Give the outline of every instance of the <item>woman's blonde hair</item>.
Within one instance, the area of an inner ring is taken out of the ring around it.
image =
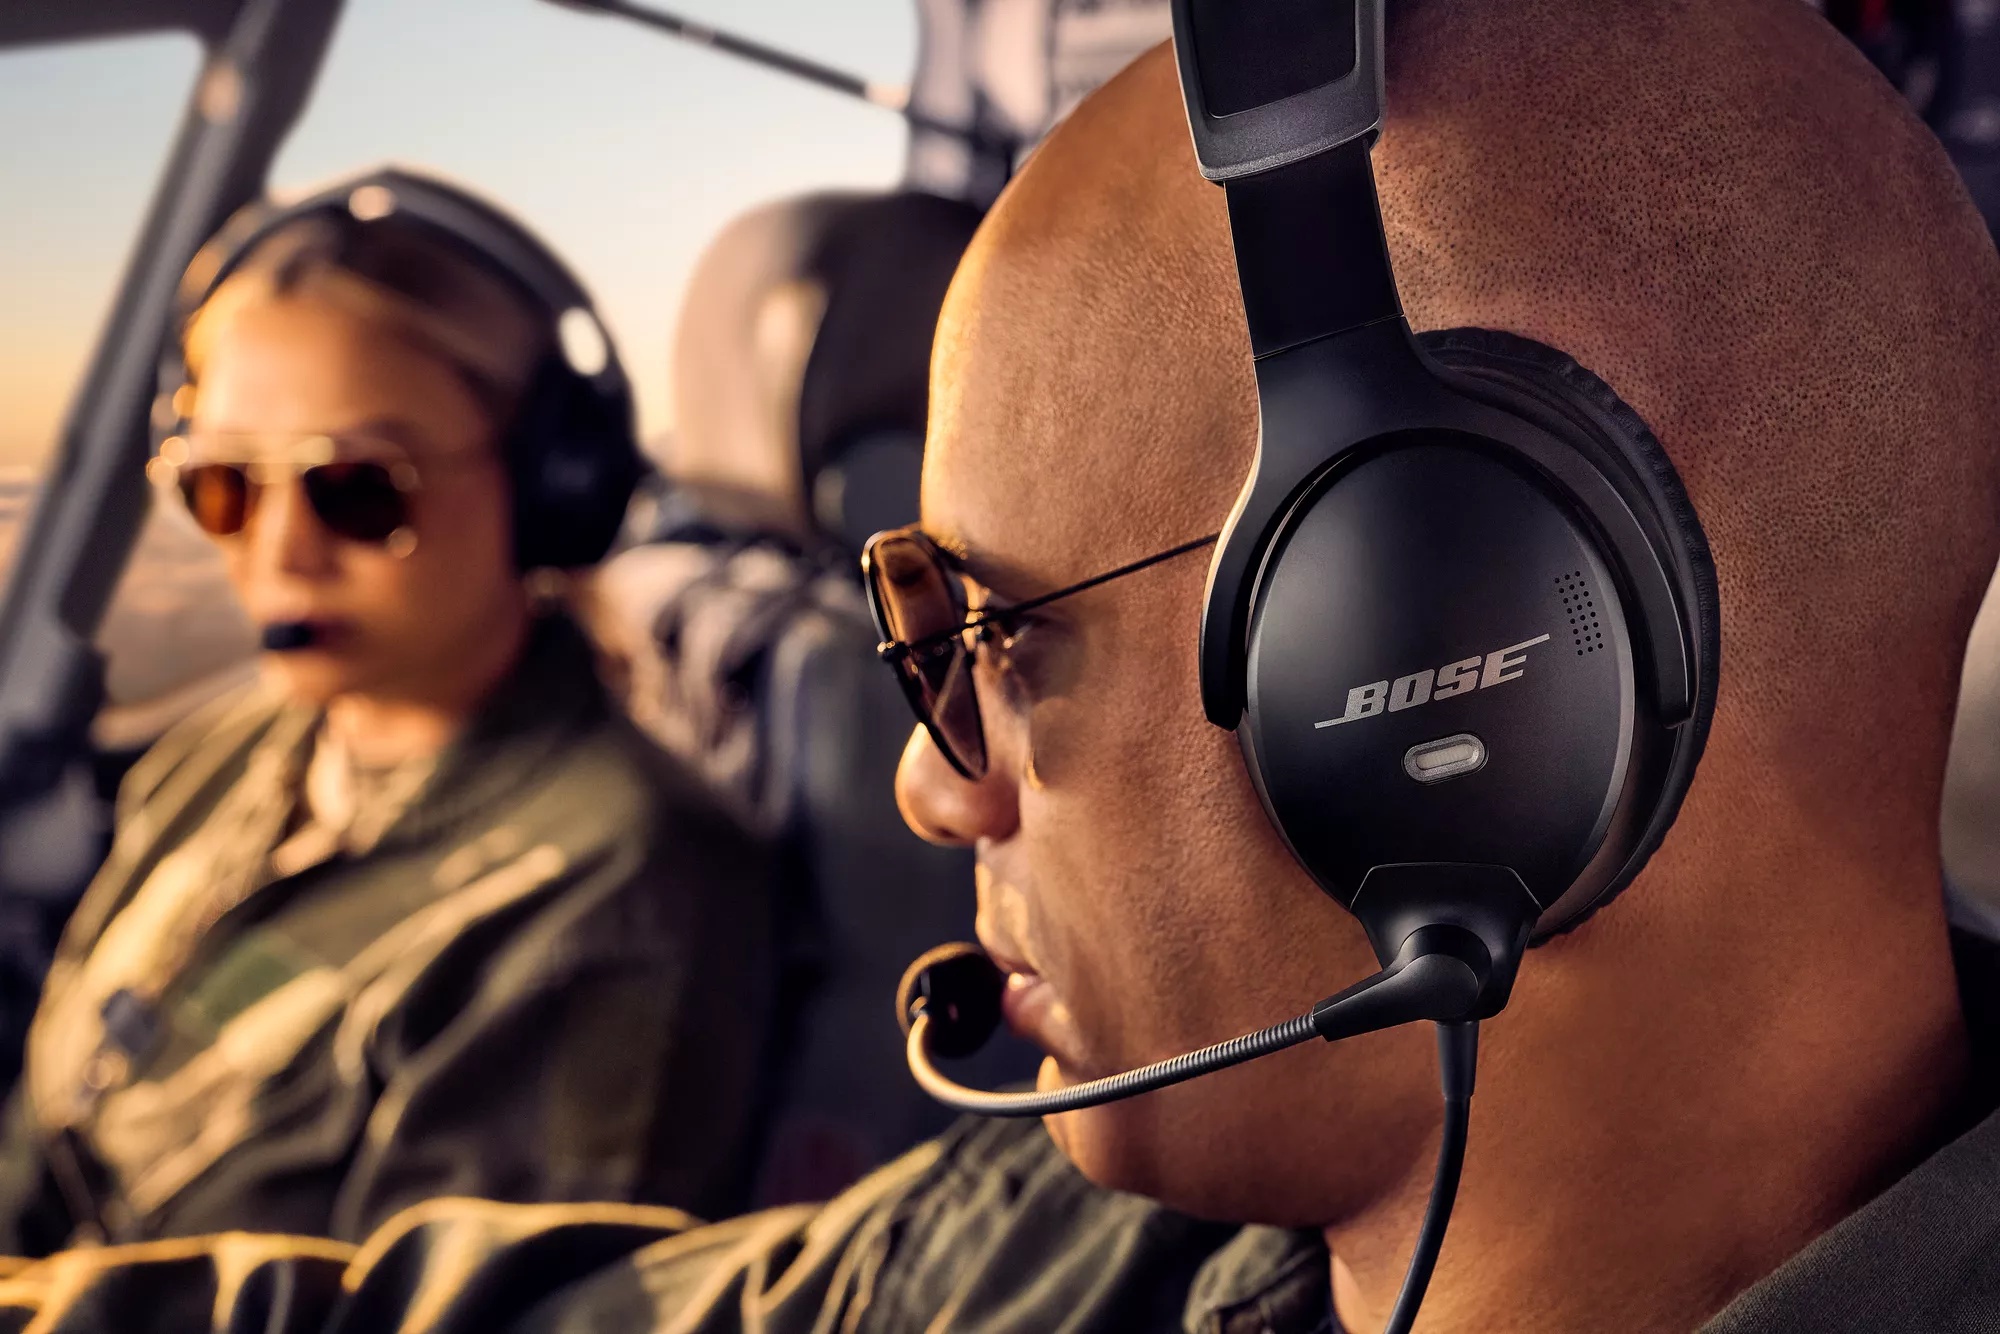
[[[395,215],[365,222],[342,214],[305,215],[261,238],[189,316],[181,336],[189,383],[195,383],[220,331],[237,312],[259,301],[309,295],[378,322],[452,366],[499,426],[510,420],[535,369],[554,339],[550,318],[522,288],[466,255],[448,239],[425,225]]]

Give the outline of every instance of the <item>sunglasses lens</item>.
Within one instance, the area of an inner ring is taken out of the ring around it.
[[[331,533],[358,542],[380,544],[409,522],[407,504],[387,465],[370,462],[338,462],[306,468],[302,480],[306,497],[316,515]]]
[[[178,485],[188,511],[203,530],[214,536],[232,536],[242,531],[246,520],[250,494],[250,481],[244,469],[232,464],[207,464],[181,468],[178,475]]]
[[[879,631],[885,640],[915,646],[895,662],[904,687],[918,715],[944,753],[969,777],[983,776],[987,761],[980,711],[973,684],[971,654],[960,631],[967,616],[962,583],[927,542],[907,535],[891,534],[877,538],[868,549],[868,570]]]

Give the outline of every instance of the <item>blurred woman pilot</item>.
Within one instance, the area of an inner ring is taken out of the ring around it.
[[[734,1209],[746,1187],[774,978],[766,855],[607,703],[581,632],[534,596],[533,572],[590,565],[610,546],[638,471],[628,386],[584,294],[553,254],[489,206],[435,180],[385,170],[231,226],[190,269],[180,334],[162,369],[174,425],[149,470],[221,547],[237,594],[263,635],[262,684],[171,731],[127,778],[112,852],[70,923],[38,1008],[0,1170],[0,1246],[33,1254],[85,1237],[124,1240],[238,1229],[360,1238],[401,1207],[432,1196],[666,1202],[713,1216]]]

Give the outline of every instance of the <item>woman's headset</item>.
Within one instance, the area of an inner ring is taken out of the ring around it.
[[[510,286],[545,322],[545,347],[502,434],[501,454],[509,473],[516,568],[569,568],[593,565],[611,549],[643,467],[635,438],[633,401],[629,382],[587,292],[560,259],[516,221],[460,188],[403,170],[384,167],[339,183],[286,206],[252,205],[232,219],[189,268],[180,293],[176,329],[163,343],[156,428],[160,438],[183,431],[181,388],[189,381],[180,329],[265,241],[303,218],[324,216],[343,228],[414,224]]]
[[[914,964],[900,998],[913,1074],[934,1095],[963,1111],[1044,1116],[1136,1095],[1319,1037],[1330,1040],[1425,1018],[1438,1023],[1446,1120],[1432,1199],[1389,1330],[1410,1328],[1441,1244],[1463,1158],[1479,1021],[1504,1007],[1525,947],[1573,927],[1636,877],[1673,822],[1696,769],[1716,703],[1720,634],[1716,578],[1706,539],[1675,469],[1637,414],[1600,380],[1559,351],[1515,335],[1472,328],[1413,336],[1398,297],[1369,158],[1382,112],[1384,0],[1172,0],[1175,43],[1189,124],[1203,176],[1224,186],[1258,386],[1261,432],[1255,463],[1221,536],[1209,574],[1198,654],[1205,714],[1237,735],[1267,813],[1303,867],[1364,926],[1384,969],[1290,1021],[1153,1066],[1044,1093],[989,1094],[954,1084],[931,1061],[972,1048],[998,1022],[998,970],[972,947],[946,946]]]

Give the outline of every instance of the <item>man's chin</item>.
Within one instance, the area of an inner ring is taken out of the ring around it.
[[[1062,1058],[1054,1054],[1047,1054],[1046,1050],[1037,1072],[1036,1091],[1045,1093],[1063,1090],[1082,1082],[1087,1082],[1088,1077],[1079,1075],[1066,1067]]]
[[[1319,1225],[1322,1181],[1283,1150],[1282,1116],[1273,1124],[1269,1098],[1237,1095],[1241,1082],[1223,1074],[1096,1107],[1046,1117],[1043,1124],[1056,1146],[1087,1180],[1102,1188],[1143,1196],[1190,1216],[1214,1220],[1290,1227]],[[1048,1057],[1041,1065],[1036,1086],[1045,1091],[1082,1083],[1086,1077]]]
[[[1099,1187],[1142,1195],[1173,1204],[1180,1193],[1163,1165],[1173,1157],[1162,1135],[1171,1133],[1147,1105],[1149,1098],[1144,1097],[1047,1117],[1043,1123],[1056,1146],[1086,1178]],[[1080,1081],[1062,1077],[1053,1058],[1043,1061],[1037,1087],[1043,1090],[1066,1087]]]

